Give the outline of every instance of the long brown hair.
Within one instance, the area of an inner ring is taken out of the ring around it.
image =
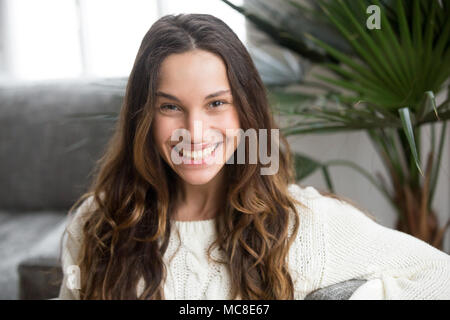
[[[95,208],[85,213],[80,252],[78,260],[81,276],[80,299],[164,299],[163,285],[166,273],[163,257],[167,247],[171,229],[172,205],[176,189],[176,174],[160,156],[153,141],[151,132],[156,89],[158,84],[159,67],[165,58],[172,54],[197,49],[206,50],[221,57],[227,68],[227,75],[242,129],[267,129],[268,144],[270,153],[271,129],[276,129],[269,107],[266,90],[247,50],[232,30],[218,18],[205,14],[165,15],[154,23],[143,39],[127,84],[126,92],[115,134],[110,141],[103,157],[99,160],[90,189],[71,208],[70,213],[90,196],[94,200]],[[287,267],[289,249],[299,228],[298,205],[303,205],[289,194],[288,185],[295,182],[289,145],[280,132],[278,173],[273,175],[260,175],[261,164],[226,164],[226,200],[215,220],[217,239],[209,248],[216,246],[223,252],[224,260],[218,262],[227,264],[233,289],[232,300],[239,296],[243,299],[293,299],[293,283]],[[145,281],[145,289],[138,297],[136,287],[141,277]]]

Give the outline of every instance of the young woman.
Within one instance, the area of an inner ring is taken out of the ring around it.
[[[352,298],[411,299],[450,299],[450,256],[409,235],[381,226],[348,202],[322,194],[312,187],[303,188],[295,184],[288,145],[283,137],[279,137],[283,145],[272,144],[275,125],[272,119],[263,83],[246,49],[230,28],[219,19],[206,14],[165,15],[155,23],[144,37],[130,75],[116,133],[111,141],[90,189],[70,210],[70,220],[66,229],[67,238],[63,238],[62,262],[64,277],[60,292],[60,299],[301,299],[316,289],[354,278],[369,280],[353,294]],[[261,174],[263,166],[258,152],[256,164],[249,161],[249,151],[255,143],[236,134],[240,128],[244,133],[253,128],[258,134],[256,139],[274,152],[279,152],[276,173]],[[173,141],[174,133],[178,130],[189,133],[191,141]],[[246,158],[243,164],[236,160],[237,151],[243,144]],[[260,129],[266,129],[268,134],[263,136]]]

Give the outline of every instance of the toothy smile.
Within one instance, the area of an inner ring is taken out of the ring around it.
[[[201,160],[207,158],[216,150],[218,146],[222,144],[222,142],[221,142],[214,144],[207,147],[203,149],[194,151],[193,149],[189,150],[186,148],[181,148],[181,151],[176,145],[174,148],[175,151],[179,153],[180,156],[194,160]]]

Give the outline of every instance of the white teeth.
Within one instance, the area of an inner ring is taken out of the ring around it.
[[[220,143],[217,144],[206,148],[202,150],[196,151],[191,152],[190,150],[183,150],[183,157],[190,158],[194,160],[198,160],[203,159],[209,156],[217,147]]]

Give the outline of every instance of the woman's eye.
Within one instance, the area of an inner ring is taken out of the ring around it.
[[[179,111],[181,111],[181,109],[175,105],[165,104],[167,105],[162,105],[160,106],[160,110],[167,113],[171,113]],[[209,105],[212,109],[216,109],[221,106],[227,104],[225,101],[218,100],[209,104]]]
[[[226,102],[219,100],[213,102],[209,105],[213,105],[214,106],[213,109],[217,108],[215,107],[220,107],[222,105],[226,104]],[[216,103],[220,103],[221,104],[216,104]]]
[[[178,107],[174,105],[164,105],[160,106],[160,108],[162,111],[170,112],[177,111]]]

